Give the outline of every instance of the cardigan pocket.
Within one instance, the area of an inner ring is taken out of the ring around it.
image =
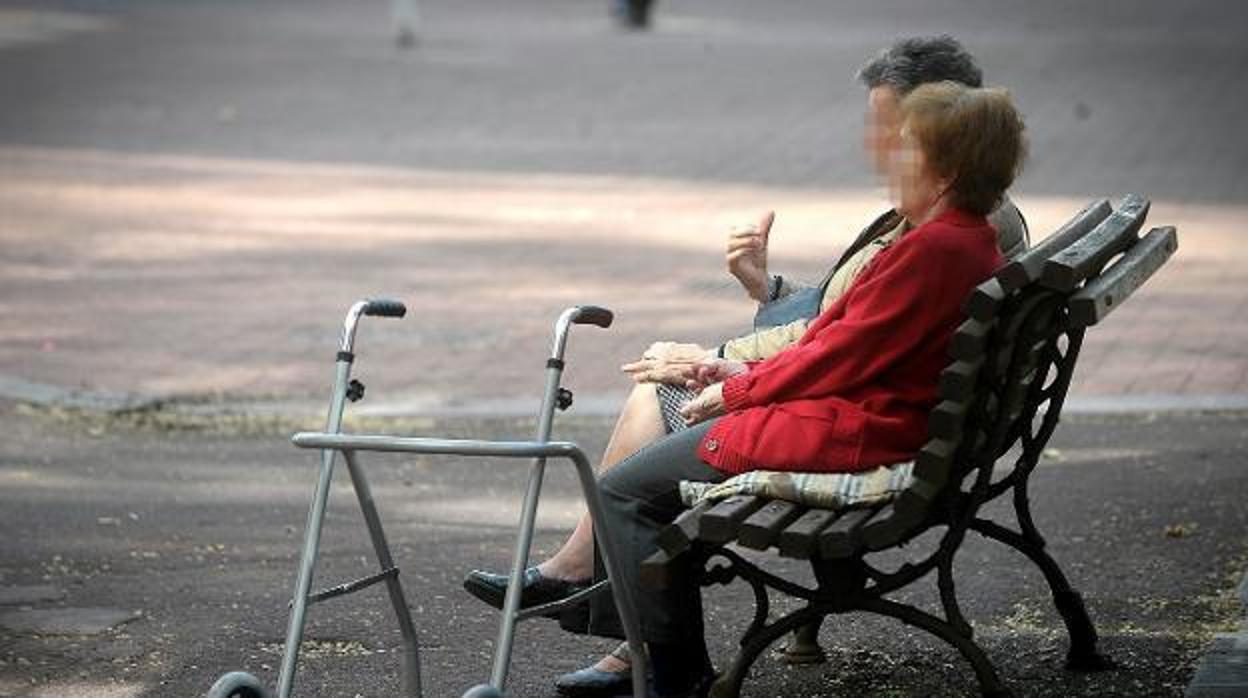
[[[845,403],[830,406],[826,399],[817,401],[797,401],[771,406],[753,444],[753,462],[762,464],[769,468],[796,471],[844,472],[862,469],[860,464],[866,418],[859,410]]]

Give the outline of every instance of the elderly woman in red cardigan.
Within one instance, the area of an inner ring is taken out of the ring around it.
[[[926,434],[926,416],[937,400],[938,375],[947,362],[947,344],[961,318],[961,305],[972,289],[1003,263],[994,230],[984,217],[999,201],[1018,172],[1024,152],[1022,121],[1004,91],[941,83],[918,87],[902,102],[902,143],[888,169],[895,206],[914,226],[870,262],[851,288],[813,322],[798,344],[765,361],[747,364],[718,358],[701,366],[694,381],[702,392],[682,410],[693,427],[664,437],[619,464],[599,480],[606,510],[602,524],[619,533],[623,547],[624,583],[636,588],[640,563],[656,550],[656,534],[682,510],[678,485],[681,480],[716,481],[747,470],[855,471],[914,458]],[[659,696],[702,696],[713,672],[704,644],[700,588],[686,575],[686,580],[658,593],[638,593],[643,633],[654,670],[654,687]]]

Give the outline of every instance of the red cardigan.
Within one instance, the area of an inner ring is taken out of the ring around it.
[[[869,262],[849,290],[813,322],[797,344],[723,383],[723,396],[727,412],[700,442],[698,457],[723,472],[737,473],[758,469],[836,472],[850,472],[913,459],[926,439],[928,411],[936,404],[939,373],[948,363],[947,344],[963,317],[961,306],[974,287],[989,277],[1003,262],[994,230],[984,217],[951,210],[908,232]]]

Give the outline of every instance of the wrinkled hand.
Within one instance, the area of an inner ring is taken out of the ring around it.
[[[692,425],[726,413],[722,392],[722,383],[715,383],[704,388],[697,396],[682,407],[680,411],[687,425]]]
[[[703,361],[695,366],[691,378],[685,383],[686,387],[695,390],[703,390],[712,385],[721,383],[731,376],[746,372],[748,368],[743,362],[720,358],[711,358]]]
[[[628,374],[637,383],[653,382],[683,386],[696,377],[696,368],[704,361],[713,356],[714,352],[692,343],[656,342],[644,352],[642,357],[637,361],[621,366],[621,370]]]
[[[726,254],[727,269],[739,282],[753,299],[761,303],[768,299],[769,291],[769,279],[767,271],[767,251],[769,232],[775,217],[774,211],[767,211],[756,224],[735,227],[729,232]]]

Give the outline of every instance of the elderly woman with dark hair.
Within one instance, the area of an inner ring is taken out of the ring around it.
[[[920,86],[900,103],[901,142],[887,166],[895,207],[914,226],[872,260],[844,295],[813,322],[798,344],[765,361],[748,363],[723,358],[706,361],[696,373],[702,391],[681,411],[692,428],[669,435],[620,463],[599,481],[605,509],[602,524],[618,532],[624,548],[620,583],[636,587],[641,562],[657,550],[656,534],[683,509],[679,494],[680,480],[717,481],[753,469],[849,472],[912,459],[924,441],[927,414],[937,401],[938,375],[947,362],[947,344],[961,318],[961,304],[972,290],[1004,262],[987,216],[998,204],[1020,168],[1024,154],[1023,123],[1003,90],[969,88],[952,82]],[[700,588],[691,575],[677,575],[674,584],[662,592],[639,593],[642,630],[653,666],[655,691],[661,696],[702,696],[713,674],[703,636]]]
[[[758,225],[737,230],[728,238],[727,266],[753,300],[763,303],[794,298],[803,293],[815,300],[806,315],[728,341],[710,350],[693,344],[655,343],[640,360],[623,367],[636,382],[617,421],[601,463],[604,472],[659,438],[688,429],[682,409],[698,394],[685,386],[701,363],[716,357],[748,362],[768,359],[799,343],[819,313],[826,312],[842,298],[877,255],[891,247],[917,225],[901,210],[888,210],[869,225],[818,285],[805,289],[767,271],[767,240],[772,217],[769,213]],[[858,77],[868,89],[864,146],[877,172],[886,174],[901,144],[899,106],[902,99],[922,84],[948,80],[977,88],[983,78],[974,60],[953,37],[941,36],[903,39],[879,54],[859,70]],[[584,587],[593,571],[593,526],[584,515],[567,541],[552,557],[526,571],[521,603],[526,607],[557,599]],[[565,695],[609,695],[628,686],[628,652],[626,643],[591,667],[560,677],[555,686]],[[1026,229],[1021,217],[1007,198],[989,214],[1000,248],[1009,256],[1026,247]],[[507,584],[507,576],[474,570],[464,579],[467,591],[496,607],[501,607]]]

